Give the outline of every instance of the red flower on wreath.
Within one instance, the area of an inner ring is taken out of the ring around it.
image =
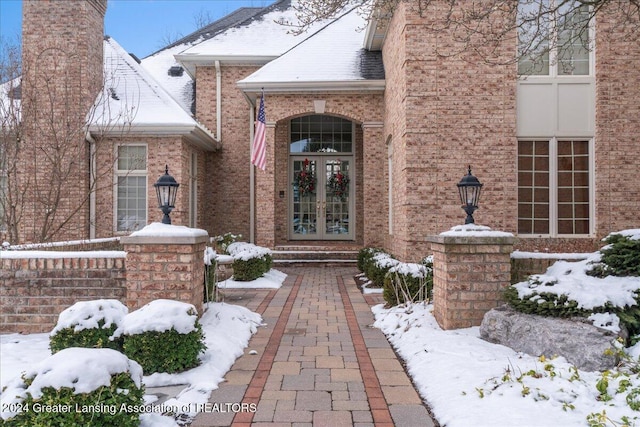
[[[310,166],[310,163],[308,159],[305,159],[303,163],[303,168],[299,171],[295,172],[294,177],[294,181],[292,184],[298,188],[299,193],[300,197],[309,195],[315,193],[316,178]]]

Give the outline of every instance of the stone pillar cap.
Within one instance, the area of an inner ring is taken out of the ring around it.
[[[155,243],[176,244],[180,244],[199,243],[203,241],[208,241],[209,236],[206,230],[176,225],[163,224],[158,222],[154,222],[135,232],[128,236],[121,238],[121,243],[126,244],[151,244]]]
[[[452,227],[449,231],[443,232],[436,236],[429,236],[426,240],[430,242],[439,243],[462,244],[512,244],[515,240],[514,234],[507,232],[493,230],[489,227],[475,224],[466,224]]]

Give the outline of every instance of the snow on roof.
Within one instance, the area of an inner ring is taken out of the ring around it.
[[[121,134],[123,130],[132,134],[143,132],[154,134],[176,134],[191,135],[201,143],[214,149],[214,138],[206,128],[200,124],[130,55],[112,38],[106,37],[104,43],[104,86],[87,118],[92,132],[108,132],[113,129]]]
[[[169,71],[172,67],[180,66],[173,56],[185,49],[185,45],[180,45],[165,49],[157,53],[142,60],[141,66],[157,81],[161,84],[164,89],[176,100],[185,111],[192,111],[192,107],[194,99],[194,95],[193,80],[189,74],[184,72],[180,75],[171,75]]]
[[[241,88],[248,89],[255,89],[272,85],[276,86],[286,83],[294,84],[328,82],[358,82],[383,81],[384,76],[381,57],[376,53],[366,51],[363,47],[363,30],[366,21],[359,9],[355,8],[347,12],[319,31],[238,83]],[[385,86],[383,82],[376,88],[381,89]]]
[[[181,53],[178,57],[179,61],[189,62],[213,58],[244,59],[249,58],[260,59],[268,61],[279,56],[298,43],[313,34],[327,24],[327,20],[317,22],[310,26],[306,32],[297,36],[290,31],[292,27],[279,23],[284,22],[297,23],[296,10],[287,2],[287,1],[275,3],[274,7],[265,8],[265,13],[256,15],[247,22],[231,27],[209,39],[190,48]]]

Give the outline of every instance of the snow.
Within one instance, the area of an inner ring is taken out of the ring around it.
[[[177,225],[165,224],[157,222],[154,222],[137,231],[130,234],[130,237],[203,237],[201,236],[208,237],[208,234],[206,230]]]
[[[479,327],[445,331],[438,326],[432,313],[433,306],[419,303],[385,310],[381,304],[372,308],[375,318],[374,326],[382,330],[405,363],[408,371],[423,399],[427,401],[440,425],[451,427],[482,427],[505,426],[516,427],[585,426],[588,414],[605,412],[611,420],[620,420],[625,416],[633,419],[639,415],[630,409],[625,400],[626,394],[615,392],[626,378],[632,384],[629,388],[640,387],[640,379],[635,375],[618,375],[616,370],[608,377],[611,400],[601,402],[596,385],[603,374],[578,370],[561,358],[546,360],[516,352],[506,347],[485,342],[479,336]]]
[[[322,20],[311,25],[307,31],[299,36],[292,34],[290,26],[278,24],[281,22],[297,23],[296,12],[292,6],[284,10],[273,10],[247,24],[233,27],[205,41],[187,49],[179,55],[181,58],[202,56],[206,58],[217,57],[277,57],[319,30],[327,24],[328,20]],[[294,4],[301,0],[293,0]]]
[[[17,251],[0,251],[0,259],[32,259],[36,258],[49,259],[72,258],[126,258],[126,252],[122,251],[43,251],[19,250]]]
[[[66,246],[71,246],[90,245],[102,243],[118,242],[120,238],[118,237],[114,237],[110,238],[105,238],[87,239],[66,241],[52,242],[37,243],[29,244],[8,246],[7,249],[10,250],[35,250],[45,248],[58,248]]]
[[[142,383],[142,368],[138,363],[129,359],[120,352],[109,349],[68,348],[46,358],[31,368],[25,369],[25,378],[34,380],[27,388],[21,376],[15,376],[7,384],[1,395],[2,407],[2,419],[11,418],[16,413],[4,409],[11,408],[7,404],[23,401],[28,392],[34,399],[38,399],[43,395],[42,388],[51,387],[58,389],[64,387],[72,388],[76,394],[91,392],[102,386],[109,386],[112,375],[125,372],[129,372],[134,383],[139,388]]]
[[[281,82],[297,82],[344,81],[365,80],[360,71],[360,57],[364,41],[364,34],[362,30],[366,25],[366,21],[358,9],[354,9],[338,18],[317,33],[310,37],[239,82],[239,85]]]
[[[168,72],[170,68],[179,65],[174,56],[189,47],[185,45],[180,45],[165,49],[151,56],[144,58],[141,62],[143,67],[155,80],[159,82],[162,86],[178,103],[185,111],[191,111],[191,105],[194,98],[193,91],[193,81],[191,77],[186,71],[180,76],[171,76]]]
[[[511,253],[511,259],[547,259],[570,260],[583,260],[587,258],[592,254],[588,253],[556,253],[534,252],[528,252],[516,250]]]
[[[270,249],[254,245],[254,244],[243,242],[235,242],[230,244],[227,248],[227,252],[236,260],[243,260],[245,261],[256,258],[260,258],[267,255],[271,255],[271,251]]]
[[[51,333],[52,336],[62,329],[73,327],[75,332],[87,329],[96,329],[100,327],[98,322],[103,321],[102,328],[106,329],[113,325],[118,326],[128,313],[128,308],[118,300],[110,299],[99,299],[101,300],[81,301],[76,303],[61,312],[59,316],[58,321]]]
[[[609,237],[613,235],[621,235],[627,237],[631,240],[640,240],[640,229],[627,229],[625,230],[619,231],[611,233],[604,239],[602,240],[606,240]]]
[[[285,273],[275,269],[271,269],[261,277],[252,281],[236,281],[231,278],[218,283],[218,289],[276,289],[280,288],[287,276]]]
[[[589,316],[587,320],[591,320],[594,326],[604,329],[609,330],[617,334],[620,332],[620,320],[617,315],[612,313],[607,312],[605,313],[595,313]]]
[[[621,277],[609,276],[602,278],[593,277],[586,274],[594,262],[600,261],[600,253],[594,253],[584,260],[575,262],[559,261],[555,262],[544,274],[532,275],[529,280],[513,285],[518,291],[519,298],[524,299],[530,296],[535,298],[536,293],[553,293],[559,295],[567,295],[569,299],[577,302],[579,308],[590,310],[596,307],[600,307],[608,303],[615,307],[631,306],[636,305],[634,292],[640,288],[640,277]]]
[[[208,303],[200,321],[205,337],[206,351],[200,357],[201,365],[188,371],[176,374],[158,373],[142,377],[142,383],[147,387],[155,387],[186,384],[185,389],[175,398],[163,403],[167,405],[196,408],[194,404],[207,402],[211,391],[215,389],[229,370],[237,357],[241,356],[250,339],[262,322],[261,316],[243,307],[224,303]],[[90,388],[104,378],[105,373],[124,367],[123,355],[113,350],[99,349],[65,349],[50,357],[48,334],[2,334],[0,338],[0,391],[6,386],[12,387],[0,395],[0,400],[3,404],[14,401],[11,397],[16,389],[19,395],[21,390],[15,388],[22,372],[30,372],[35,369],[44,370],[39,363],[44,361],[46,366],[55,370],[55,379],[57,384],[68,384],[80,376],[83,388]],[[141,415],[142,427],[176,426],[170,418],[162,417],[158,414],[149,413]],[[144,398],[146,403],[155,401],[154,397],[148,395]],[[99,351],[101,355],[95,356],[82,354]],[[137,373],[134,362],[129,362],[129,366]],[[2,416],[6,418],[11,414],[3,411]],[[103,350],[111,352],[107,358]],[[72,353],[67,350],[81,350]],[[157,316],[153,321],[160,321]],[[139,369],[140,377],[143,370]]]
[[[449,231],[444,232],[440,233],[440,236],[469,237],[514,237],[513,233],[492,230],[490,227],[474,224],[466,224],[452,227]]]
[[[146,332],[165,332],[173,329],[182,334],[187,334],[195,330],[195,323],[197,319],[197,309],[191,304],[173,300],[159,299],[151,302],[125,316],[120,323],[119,327],[114,333],[114,337],[118,337],[122,335],[131,335],[140,334]]]

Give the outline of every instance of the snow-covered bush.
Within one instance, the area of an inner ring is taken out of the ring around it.
[[[197,318],[197,311],[193,305],[177,301],[160,299],[155,300],[124,317],[119,328],[115,331],[114,336],[123,338],[123,351],[126,356],[138,362],[142,367],[145,374],[160,372],[175,373],[190,369],[200,364],[199,355],[206,349],[202,328]]]
[[[359,250],[358,255],[357,262],[357,266],[358,270],[364,273],[366,272],[368,266],[372,261],[373,256],[378,253],[383,252],[382,249],[376,248],[368,247]]]
[[[640,276],[640,229],[634,229],[610,234],[604,240],[608,245],[602,248],[599,252],[602,254],[600,262],[594,264],[593,268],[587,272],[588,274],[595,277],[618,276]]]
[[[384,280],[383,296],[388,305],[393,306],[409,302],[414,302],[428,300],[432,299],[433,279],[433,264],[432,257],[430,256],[423,259],[420,264],[414,263],[400,263],[390,268]]]
[[[367,277],[372,283],[372,285],[379,288],[383,287],[385,278],[390,269],[398,265],[399,261],[393,258],[390,254],[381,251],[374,254],[366,265],[365,273]]]
[[[251,281],[261,277],[271,269],[272,263],[271,251],[269,249],[244,242],[236,242],[229,245],[227,248],[228,253],[234,258],[233,268],[234,274],[233,278],[237,281]]]
[[[640,333],[640,277],[599,274],[594,274],[594,270],[625,272],[616,262],[616,267],[610,268],[605,261],[616,257],[616,243],[611,243],[600,251],[593,253],[585,260],[576,262],[558,261],[548,268],[545,274],[533,275],[526,281],[511,285],[505,292],[506,301],[517,310],[526,313],[559,317],[589,317],[596,313],[607,313],[613,325],[618,321],[633,335]],[[619,242],[624,241],[618,254],[625,258],[633,258],[634,254],[629,249],[628,239],[640,241],[640,230],[627,230],[617,233],[627,237],[623,239],[608,237],[606,242]]]
[[[229,254],[228,251],[228,246],[231,244],[236,242],[243,237],[242,234],[235,234],[228,232],[222,235],[216,236],[212,239],[215,243],[218,249],[223,253]]]
[[[9,383],[1,395],[2,410],[0,424],[9,427],[54,426],[135,427],[140,426],[140,409],[143,404],[144,388],[141,381],[143,373],[141,366],[115,350],[109,349],[68,348],[60,351],[46,359]]]
[[[77,302],[60,313],[57,324],[50,334],[50,348],[53,354],[68,347],[107,348],[121,350],[121,341],[111,337],[128,311],[127,307],[117,300],[109,299]]]

